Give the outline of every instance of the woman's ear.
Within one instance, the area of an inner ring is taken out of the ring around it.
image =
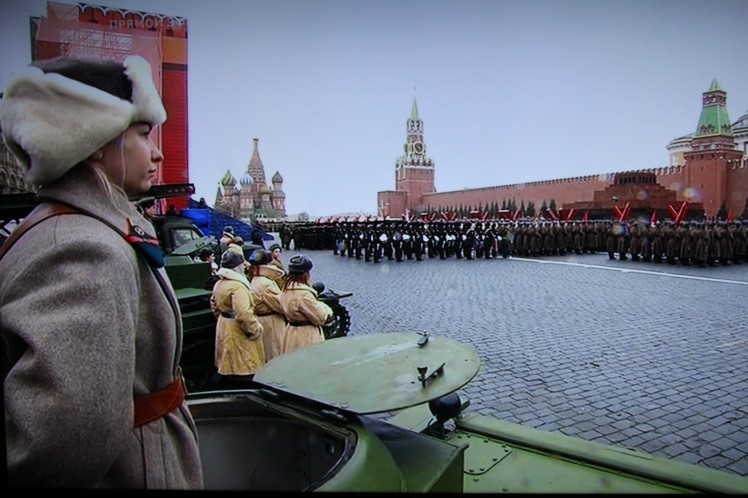
[[[88,161],[91,162],[95,163],[99,163],[103,160],[104,156],[104,152],[102,148],[90,155]]]

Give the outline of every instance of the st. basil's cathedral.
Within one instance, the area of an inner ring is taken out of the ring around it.
[[[264,217],[273,218],[286,216],[285,199],[285,194],[282,189],[283,179],[279,172],[275,173],[271,180],[273,187],[267,186],[264,166],[260,157],[258,147],[259,138],[253,138],[254,148],[247,170],[238,181],[234,177],[228,169],[226,173],[220,181],[214,204],[214,208],[230,216],[242,219],[248,219],[252,217]]]

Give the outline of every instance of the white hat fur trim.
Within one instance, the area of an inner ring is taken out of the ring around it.
[[[125,131],[133,123],[142,121],[157,126],[165,121],[166,114],[152,79],[149,63],[139,56],[128,56],[124,62],[125,73],[132,83],[132,103],[93,87],[55,73],[44,73],[38,68],[28,68],[27,72],[10,83],[0,101],[0,126],[9,148],[27,170],[26,180],[35,185],[44,185],[56,181],[69,170]]]

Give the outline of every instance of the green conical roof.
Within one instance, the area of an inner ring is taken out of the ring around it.
[[[711,97],[709,94],[719,92],[726,93],[719,85],[715,77],[712,82],[708,91],[704,93],[704,101],[694,138],[701,137],[722,135],[725,136],[733,136],[731,122],[726,106],[726,96],[718,94]]]
[[[420,119],[419,116],[418,112],[417,103],[415,97],[414,98],[412,108],[411,116],[410,118],[415,120]]]

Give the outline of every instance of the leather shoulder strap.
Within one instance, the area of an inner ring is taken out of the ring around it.
[[[56,202],[45,202],[34,209],[30,215],[26,217],[20,225],[14,230],[6,241],[0,247],[0,258],[1,260],[4,256],[20,237],[33,227],[51,217],[68,214],[84,214],[76,209],[68,205]]]

